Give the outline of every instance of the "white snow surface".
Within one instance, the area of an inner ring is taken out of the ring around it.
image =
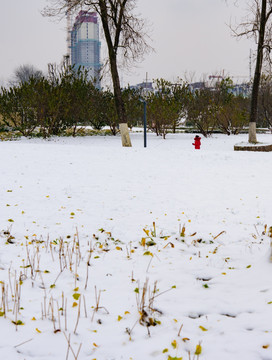
[[[193,149],[193,134],[170,134],[165,140],[148,133],[148,148],[143,148],[143,134],[131,133],[133,148],[122,148],[120,137],[53,138],[49,140],[27,139],[0,143],[1,165],[0,176],[0,359],[13,360],[21,359],[138,360],[148,359],[265,360],[272,360],[272,264],[270,260],[270,245],[269,228],[272,224],[271,182],[272,178],[272,153],[238,152],[233,151],[234,144],[247,140],[247,135],[230,136],[216,135],[208,139],[202,138],[201,150]],[[258,141],[271,143],[272,135],[258,135]],[[147,282],[146,295],[142,303],[144,283]]]

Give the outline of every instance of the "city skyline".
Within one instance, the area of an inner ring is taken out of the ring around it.
[[[141,15],[150,24],[148,33],[151,39],[150,44],[155,50],[133,68],[120,70],[120,78],[123,86],[136,84],[146,80],[146,73],[149,80],[160,77],[173,80],[179,77],[197,81],[203,77],[224,72],[225,76],[233,76],[236,80],[249,78],[249,58],[250,48],[254,51],[256,46],[253,41],[243,40],[238,41],[231,36],[231,31],[228,26],[229,23],[239,23],[246,10],[234,6],[230,0],[227,4],[225,0],[206,0],[205,2],[198,0],[171,0],[166,8],[164,0],[138,0],[138,11]],[[12,0],[0,3],[0,15],[2,31],[5,35],[2,39],[2,56],[0,60],[0,80],[2,84],[10,79],[15,69],[21,65],[31,64],[45,72],[49,63],[60,63],[66,52],[66,19],[56,22],[49,18],[42,17],[41,10],[48,4],[46,0],[30,0],[26,3],[19,0]],[[102,35],[101,58],[102,62],[106,57],[107,52]]]

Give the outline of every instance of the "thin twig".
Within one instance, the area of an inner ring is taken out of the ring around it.
[[[181,331],[183,327],[183,323],[180,327],[178,334],[178,338],[180,335]]]
[[[30,339],[25,341],[13,347],[15,347],[16,348],[20,346],[33,340],[33,338]]]

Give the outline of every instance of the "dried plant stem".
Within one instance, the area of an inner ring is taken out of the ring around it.
[[[78,310],[77,319],[74,330],[74,334],[76,334],[76,332],[78,325],[80,317],[81,303],[81,295],[79,299]]]
[[[49,243],[50,249],[50,251],[53,262],[54,262],[53,248],[52,243],[52,242]]]
[[[46,301],[47,297],[45,293],[44,300],[44,313],[45,319],[47,316],[47,312]]]
[[[83,300],[84,308],[85,316],[87,319],[87,311],[86,302],[85,295],[83,295]]]
[[[77,280],[78,274],[77,276],[78,264],[78,253],[76,253],[75,269],[74,279],[75,279],[74,289],[75,288],[77,287]]]
[[[14,346],[14,348],[16,348],[29,342],[33,340],[33,338],[30,339],[25,341],[19,344]]]
[[[65,300],[65,331],[67,331],[67,297]]]
[[[8,271],[9,281],[10,289],[11,297],[13,298],[14,297],[11,281],[11,265]]]
[[[52,285],[55,285],[61,274],[63,273],[64,269],[65,268],[63,268],[58,275],[54,281]],[[51,287],[50,291],[51,291],[53,287]]]
[[[256,226],[256,224],[254,224],[254,225],[258,238],[260,235]]]
[[[61,305],[62,310],[61,314],[63,317],[64,309],[64,293],[62,290],[62,307]]]
[[[5,283],[2,283],[2,287],[1,285],[2,291],[2,296],[1,298],[2,304],[1,306],[4,314],[4,318],[6,318],[6,290]]]
[[[181,324],[178,334],[178,338],[180,335],[181,331],[183,327],[183,324]]]
[[[97,294],[97,289],[95,285],[95,293],[96,305],[93,311],[93,313],[91,321],[93,321],[95,313],[98,312],[99,309],[103,309],[105,310],[107,314],[109,314],[108,310],[104,307],[99,306],[101,293],[101,289],[99,292],[98,297]]]
[[[63,269],[62,264],[62,260],[64,253],[63,244],[63,240],[64,239],[60,238],[59,249],[59,259],[60,271],[62,272]]]
[[[58,330],[62,331],[61,330],[61,324],[60,311],[59,304],[57,300],[55,300],[57,305],[57,309],[58,319]]]
[[[64,334],[64,335],[66,339],[68,344],[66,356],[66,360],[68,360],[69,353],[70,349],[70,333],[67,339],[67,337],[65,333]]]
[[[213,240],[217,239],[219,236],[227,232],[225,231],[221,231],[219,234],[214,237],[213,236]]]
[[[9,308],[8,293],[8,283],[6,286],[5,294],[6,308],[6,312],[9,312]]]
[[[146,272],[147,274],[149,269],[149,268],[153,259],[153,256],[151,256],[151,258],[147,267]]]
[[[51,297],[49,302],[48,311],[48,315],[49,317],[50,308],[51,310],[51,320],[53,323],[54,333],[56,330],[55,322],[54,311],[54,305],[53,298]]]
[[[71,348],[70,333],[68,337],[67,336],[64,331],[64,333],[63,333],[67,341],[68,345],[67,353],[66,356],[66,360],[68,359],[69,351],[70,349],[73,355],[75,360],[77,360],[82,346],[82,343],[80,343],[78,350],[76,354],[75,353],[72,347]]]
[[[76,246],[77,244],[77,251],[79,256],[78,257],[78,267],[80,264],[81,257],[80,242],[79,237],[78,228],[76,228],[76,233],[77,241]]]

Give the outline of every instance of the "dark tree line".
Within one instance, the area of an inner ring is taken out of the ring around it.
[[[76,129],[77,125],[83,123],[88,116],[88,111],[93,108],[90,105],[90,100],[97,90],[93,84],[87,81],[87,74],[81,71],[78,71],[64,66],[60,71],[55,65],[49,65],[49,75],[46,77],[42,75],[37,77],[31,76],[26,80],[8,88],[2,88],[0,96],[0,111],[2,122],[8,127],[18,131],[25,136],[30,136],[38,132],[41,136],[46,137],[53,135],[60,135],[65,129],[70,128]]]
[[[8,88],[2,88],[0,95],[0,118],[2,126],[19,132],[25,136],[41,136],[45,138],[54,135],[61,135],[67,133],[76,135],[81,127],[90,126],[96,130],[100,130],[107,126],[112,134],[116,135],[120,130],[120,120],[116,108],[114,93],[109,89],[97,89],[93,83],[88,80],[87,73],[83,70],[78,70],[64,65],[60,68],[54,65],[49,65],[48,76],[34,74],[24,81],[20,81]],[[196,89],[184,81],[178,81],[174,84],[162,79],[156,79],[154,83],[154,90],[148,92],[144,89],[129,88],[121,89],[129,128],[143,125],[143,109],[142,98],[147,102],[147,117],[149,130],[165,138],[168,132],[176,132],[181,127],[187,126],[187,131],[198,131],[206,137],[216,131],[228,134],[237,134],[248,124],[250,109],[250,97],[238,96],[233,93],[233,85],[230,79],[223,79],[212,87],[202,86]],[[272,102],[272,83],[271,76],[262,76],[259,100],[257,125],[271,128]]]
[[[72,67],[63,65],[60,67],[49,63],[49,69],[47,77],[40,73],[38,77],[36,73],[31,74],[26,78],[21,78],[8,88],[1,87],[0,98],[0,124],[6,128],[17,131],[24,136],[41,136],[45,138],[54,135],[61,135],[68,130],[75,136],[80,126],[90,125],[94,130],[99,130],[108,125],[113,135],[117,134],[120,123],[115,104],[115,98],[113,92],[108,89],[102,90],[95,87],[94,83],[88,80],[88,73],[81,69],[76,70]],[[127,88],[122,91],[122,95],[125,100],[125,105],[128,113],[127,120],[130,127],[138,124],[141,119],[141,105],[139,102],[139,91]]]

